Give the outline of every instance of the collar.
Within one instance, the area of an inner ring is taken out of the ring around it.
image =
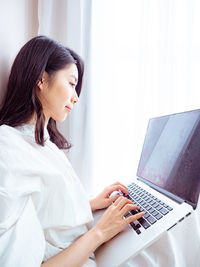
[[[35,125],[31,124],[23,124],[19,126],[14,127],[19,130],[22,134],[30,136],[35,137]],[[49,138],[49,134],[47,128],[48,127],[44,127],[44,138],[50,139]]]

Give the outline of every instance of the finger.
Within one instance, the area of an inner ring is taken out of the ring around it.
[[[109,196],[112,192],[120,190],[122,193],[129,194],[127,189],[120,185],[111,185],[113,186],[109,186],[107,189],[107,193]]]
[[[124,197],[120,195],[119,197],[118,195],[118,197],[114,203],[113,203],[116,207],[123,198],[124,200]]]
[[[121,210],[121,214],[124,215],[129,211],[132,210],[137,210],[141,209],[137,206],[132,204],[126,204]]]
[[[115,195],[117,196],[113,196],[108,199],[109,203],[115,202],[120,196],[121,195]]]
[[[112,204],[113,202],[117,202],[115,201],[120,197],[124,198],[122,197],[124,196],[118,195],[114,196],[113,196],[107,199],[106,200],[108,204]],[[129,200],[132,201],[130,203],[134,204],[133,201]],[[116,204],[117,204],[118,203],[116,203]]]
[[[109,206],[117,200],[118,197],[119,199],[120,195],[116,195],[118,196],[115,196],[108,198],[105,199],[105,207],[108,207]]]
[[[135,221],[139,219],[143,216],[144,216],[145,212],[142,212],[138,213],[134,215],[130,216],[125,219],[126,223],[128,224]]]
[[[127,187],[123,184],[117,181],[118,182],[116,182],[111,185],[120,185],[126,188],[127,190]]]
[[[116,182],[112,184],[112,186],[115,185],[119,185],[123,187],[124,189],[128,191],[127,187],[123,184],[119,182]]]
[[[116,202],[116,201],[120,196],[123,197],[122,195],[115,195],[117,196],[113,196],[109,198],[110,202],[110,205],[112,202]],[[134,204],[133,200],[131,199],[129,199],[131,204]],[[118,203],[117,201],[116,205]],[[128,198],[127,197],[127,199],[128,199]]]
[[[118,197],[118,198],[114,203],[115,206],[120,210],[127,204],[132,204],[132,202],[128,199],[122,196]]]

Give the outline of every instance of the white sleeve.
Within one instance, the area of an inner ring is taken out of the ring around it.
[[[34,205],[30,195],[33,192],[38,189],[38,185],[34,180],[31,184],[29,178],[25,184],[23,177],[21,180],[16,177],[11,168],[7,167],[6,160],[0,155],[0,222],[0,266],[9,267],[17,266],[18,267],[26,267],[24,266],[35,267],[40,266],[43,260],[45,248],[45,241],[42,229],[36,213]]]

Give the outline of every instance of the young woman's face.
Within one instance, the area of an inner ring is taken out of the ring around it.
[[[42,84],[40,81],[38,96],[41,102],[45,116],[45,123],[47,124],[49,119],[51,118],[58,122],[61,122],[65,120],[66,116],[70,113],[72,109],[74,104],[78,101],[78,97],[75,88],[77,84],[78,80],[78,72],[77,67],[73,62],[64,68],[56,72],[53,77],[50,78],[48,73],[45,72],[43,75]]]

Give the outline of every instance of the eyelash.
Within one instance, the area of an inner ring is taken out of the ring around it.
[[[70,83],[72,87],[75,87],[76,85],[77,84]]]

